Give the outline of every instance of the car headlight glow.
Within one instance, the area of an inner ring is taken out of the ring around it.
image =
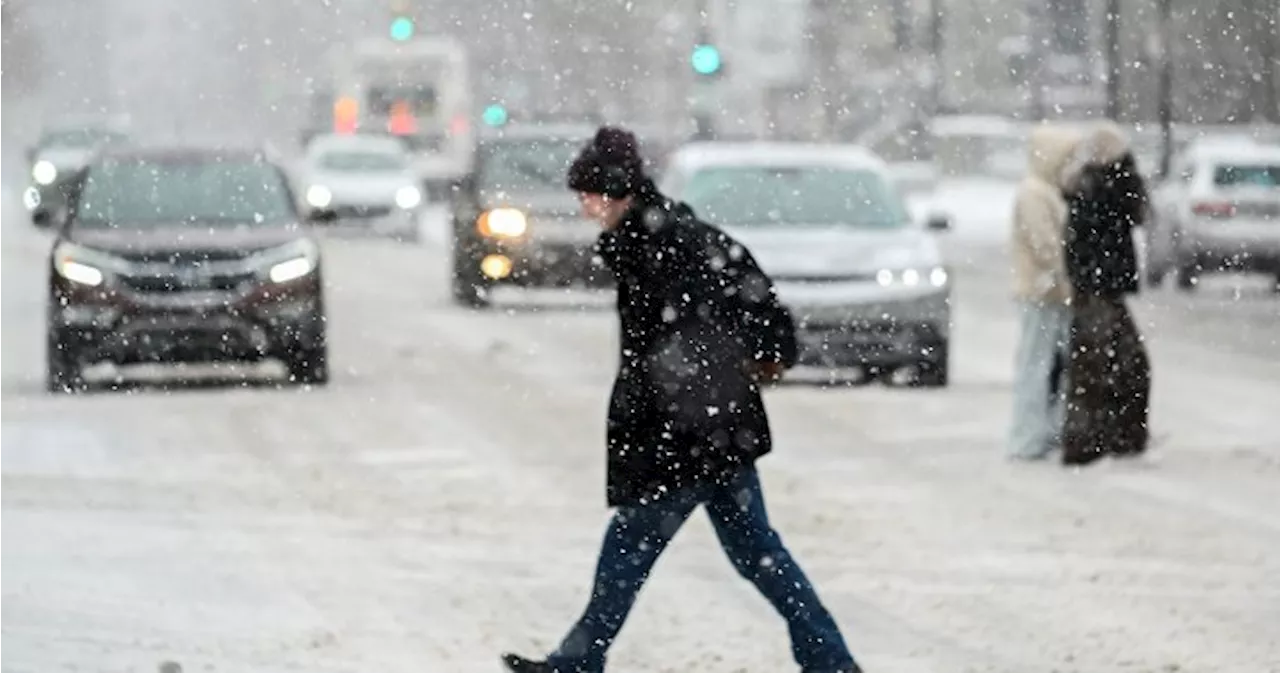
[[[46,160],[40,160],[35,163],[32,169],[32,178],[37,184],[44,185],[48,185],[53,183],[57,177],[58,171],[55,165]]]
[[[398,207],[408,210],[416,207],[422,203],[422,196],[421,191],[416,187],[411,185],[400,188],[395,195],[395,201]]]
[[[320,185],[313,185],[308,188],[306,195],[307,204],[315,208],[326,208],[332,203],[333,195],[331,191],[327,187]]]
[[[27,210],[32,211],[38,208],[42,202],[42,198],[39,190],[34,187],[27,187],[23,193],[23,203]]]
[[[517,238],[524,235],[528,228],[527,218],[520,210],[512,208],[498,208],[488,211],[481,215],[477,223],[478,230],[483,235],[488,237]]]
[[[121,271],[124,262],[109,253],[89,248],[73,243],[64,241],[55,248],[52,255],[52,262],[55,273],[71,282],[90,287],[100,286],[104,283],[109,273]]]
[[[101,270],[93,266],[76,261],[67,257],[63,257],[58,260],[56,267],[59,275],[73,282],[92,287],[100,286],[104,280],[104,275]]]
[[[301,278],[311,273],[315,268],[315,263],[313,259],[307,256],[302,256],[277,263],[270,268],[268,276],[273,283],[284,283]]]
[[[925,283],[933,287],[938,288],[946,286],[950,279],[948,271],[942,266],[926,269],[916,269],[912,268],[898,271],[887,269],[880,269],[876,275],[876,282],[883,287],[887,287],[897,284],[909,287],[918,287]]]

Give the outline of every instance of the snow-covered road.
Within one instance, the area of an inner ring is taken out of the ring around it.
[[[552,644],[582,608],[603,523],[603,415],[614,359],[614,319],[603,301],[581,309],[548,300],[475,314],[448,303],[443,251],[374,240],[331,240],[325,249],[335,378],[324,390],[209,384],[56,397],[44,394],[41,381],[46,239],[7,207],[3,220],[3,669],[14,673],[153,670],[160,660],[179,660],[188,671],[496,671],[502,650],[541,651]],[[1280,300],[1246,283],[1220,283],[1189,298],[1167,289],[1137,301],[1155,363],[1154,426],[1161,443],[1146,462],[1068,471],[1054,464],[1014,465],[1002,460],[1014,336],[1003,258],[960,245],[953,387],[942,391],[788,385],[768,394],[778,449],[760,465],[775,522],[820,589],[868,672],[1280,671],[1280,422]],[[706,521],[695,517],[660,563],[612,657],[618,671],[793,671],[783,625],[722,558]]]

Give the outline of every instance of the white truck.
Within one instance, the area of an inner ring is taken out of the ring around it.
[[[331,84],[316,96],[317,111],[328,109],[327,133],[371,133],[396,135],[406,143],[414,158],[415,166],[432,196],[438,197],[450,183],[471,170],[476,152],[476,133],[472,115],[472,85],[467,52],[461,43],[449,36],[421,36],[402,42],[373,39],[336,49],[330,56]]]

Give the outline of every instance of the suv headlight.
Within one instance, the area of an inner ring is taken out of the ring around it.
[[[56,180],[58,173],[56,166],[48,160],[39,160],[32,166],[32,177],[35,182],[40,185],[50,185]]]
[[[53,250],[53,270],[60,276],[75,283],[89,287],[101,286],[105,281],[108,273],[120,270],[124,263],[118,258],[104,252],[88,248],[69,242],[62,242]]]
[[[395,195],[395,202],[398,207],[407,210],[415,208],[422,203],[422,193],[417,187],[410,185],[400,188]]]
[[[319,265],[319,249],[315,243],[307,239],[299,240],[261,253],[259,262],[269,280],[275,283],[285,283],[305,277],[315,271]]]
[[[946,268],[941,266],[935,266],[922,269],[913,268],[896,270],[884,269],[877,272],[876,277],[877,283],[883,287],[898,285],[909,287],[930,286],[937,288],[945,287],[950,282],[950,275]]]
[[[315,208],[326,208],[332,203],[333,197],[331,190],[322,185],[311,185],[306,192],[306,200],[309,205]]]
[[[477,227],[482,236],[500,238],[517,238],[524,235],[528,228],[527,218],[522,211],[512,208],[495,208],[482,214],[477,221]]]

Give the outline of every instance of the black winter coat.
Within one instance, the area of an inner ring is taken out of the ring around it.
[[[1089,164],[1082,169],[1073,188],[1064,191],[1069,213],[1064,234],[1066,271],[1076,293],[1101,297],[1117,297],[1138,292],[1139,287],[1137,259],[1132,230],[1143,223],[1148,201],[1147,191],[1132,154],[1127,154],[1112,164]]]
[[[678,489],[729,478],[771,450],[770,429],[759,387],[748,372],[747,361],[770,361],[792,366],[797,356],[793,320],[778,301],[772,282],[744,247],[719,230],[698,220],[689,208],[648,192],[627,212],[618,228],[600,235],[597,251],[616,279],[620,338],[620,361],[608,413],[607,499],[610,506],[632,505],[656,499]]]

